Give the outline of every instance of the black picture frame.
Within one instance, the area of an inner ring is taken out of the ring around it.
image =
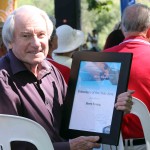
[[[132,53],[127,53],[105,52],[87,52],[82,51],[74,53],[73,59],[67,93],[64,105],[63,117],[62,122],[60,133],[62,137],[66,139],[70,139],[75,138],[79,136],[100,136],[100,142],[104,144],[114,145],[118,145],[121,126],[123,114],[123,111],[119,111],[115,109],[114,104],[117,100],[117,96],[121,93],[127,91],[129,77],[131,64],[132,60]],[[104,97],[101,100],[100,97]],[[113,100],[111,103],[110,99]]]

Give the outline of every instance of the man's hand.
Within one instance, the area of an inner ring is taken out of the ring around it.
[[[129,90],[129,91],[122,93],[118,96],[117,101],[115,105],[115,108],[118,110],[122,110],[126,113],[129,113],[131,110],[133,104],[132,99],[132,95],[130,95],[134,93],[134,91],[133,90]]]
[[[99,148],[100,146],[100,144],[96,142],[100,139],[99,138],[98,136],[80,136],[80,137],[73,139],[69,140],[70,146],[70,150],[92,150],[94,148]]]

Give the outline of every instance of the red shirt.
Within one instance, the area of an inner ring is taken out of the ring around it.
[[[129,37],[131,38],[126,38],[121,44],[108,49],[104,50],[104,52],[126,52],[133,53],[132,65],[131,66],[130,76],[129,80],[128,89],[135,90],[135,93],[132,95],[142,100],[147,106],[150,112],[150,45],[146,39],[142,37]],[[138,117],[133,115],[134,114],[128,114],[123,117],[122,131],[123,137],[124,139],[133,138],[143,138],[144,136],[140,121],[139,121]]]
[[[70,75],[70,68],[68,68],[68,67],[58,63],[52,59],[52,57],[48,55],[46,59],[50,62],[57,68],[58,68],[58,69],[62,74],[67,84],[68,84],[69,77]]]

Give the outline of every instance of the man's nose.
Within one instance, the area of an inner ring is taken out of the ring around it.
[[[32,41],[31,41],[33,46],[38,47],[41,45],[40,40],[37,36],[33,36]]]

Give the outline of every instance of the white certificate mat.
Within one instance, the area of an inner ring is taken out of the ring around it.
[[[87,131],[103,133],[105,128],[106,127],[111,125],[112,118],[115,100],[118,82],[119,74],[121,66],[121,63],[115,62],[93,62],[81,61],[80,66],[78,80],[76,88],[73,106],[71,116],[69,127],[69,129],[73,129]],[[108,105],[108,107],[105,106]],[[103,113],[106,112],[108,113]]]

